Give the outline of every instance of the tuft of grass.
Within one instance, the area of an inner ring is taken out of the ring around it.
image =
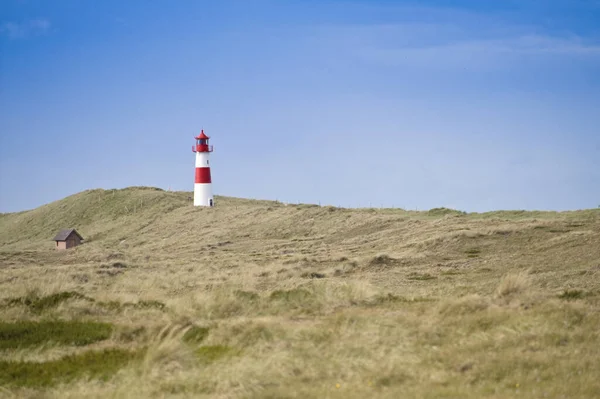
[[[47,343],[53,343],[67,345],[84,346],[99,341],[104,340],[110,337],[113,329],[111,324],[105,323],[82,321],[42,321],[38,322],[28,321],[19,321],[14,323],[6,323],[0,322],[0,349],[32,347]]]
[[[135,352],[119,349],[108,349],[101,351],[88,351],[81,354],[67,356],[57,360],[44,362],[0,361],[0,386],[28,387],[33,388],[46,387],[68,382],[84,377],[106,380],[131,361],[140,356]]]
[[[469,258],[474,258],[479,256],[481,252],[481,249],[477,248],[470,248],[466,250],[465,251],[465,252]]]
[[[307,272],[300,275],[304,278],[317,279],[321,279],[326,277],[326,274],[322,273],[314,272]]]
[[[143,326],[124,326],[126,327],[121,327],[120,331],[116,331],[114,338],[118,342],[122,342],[129,343],[139,341],[141,340],[147,331],[147,329]]]
[[[196,326],[192,326],[191,328],[187,330],[183,336],[183,341],[187,343],[195,344],[199,344],[205,340],[209,333],[209,328],[205,327]]]
[[[567,300],[571,300],[582,299],[586,297],[587,293],[581,290],[568,290],[568,289],[564,291],[558,296],[560,299]]]
[[[395,259],[385,254],[381,254],[374,257],[373,257],[369,263],[370,266],[384,266],[393,264],[395,261]]]
[[[530,282],[529,278],[527,274],[523,272],[517,273],[510,273],[505,275],[502,279],[496,290],[496,296],[500,298],[505,297],[523,292],[530,286]]]

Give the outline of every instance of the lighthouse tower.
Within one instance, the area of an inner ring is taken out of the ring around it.
[[[195,174],[194,197],[194,206],[213,206],[213,200],[211,178],[209,159],[209,155],[213,150],[213,146],[208,144],[209,137],[205,135],[203,129],[200,134],[195,138],[196,144],[191,148],[196,154]]]

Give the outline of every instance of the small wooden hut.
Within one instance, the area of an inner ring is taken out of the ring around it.
[[[74,229],[64,229],[59,232],[54,238],[53,240],[56,241],[56,249],[61,250],[68,249],[80,245],[83,240],[84,240],[82,236]]]

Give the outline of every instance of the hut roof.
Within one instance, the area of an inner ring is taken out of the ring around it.
[[[56,241],[64,241],[73,233],[74,233],[83,241],[83,237],[74,229],[64,229],[60,231],[59,231],[57,235],[55,236],[53,240]]]

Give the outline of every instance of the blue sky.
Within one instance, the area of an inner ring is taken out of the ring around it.
[[[4,0],[0,5],[0,212],[9,212],[33,208],[86,189],[145,185],[192,191],[194,176],[193,138],[203,127],[216,148],[211,158],[214,192],[221,195],[348,206],[379,206],[423,209],[444,206],[470,211],[505,209],[563,210],[600,207],[600,0],[438,1],[345,0],[155,1]]]

